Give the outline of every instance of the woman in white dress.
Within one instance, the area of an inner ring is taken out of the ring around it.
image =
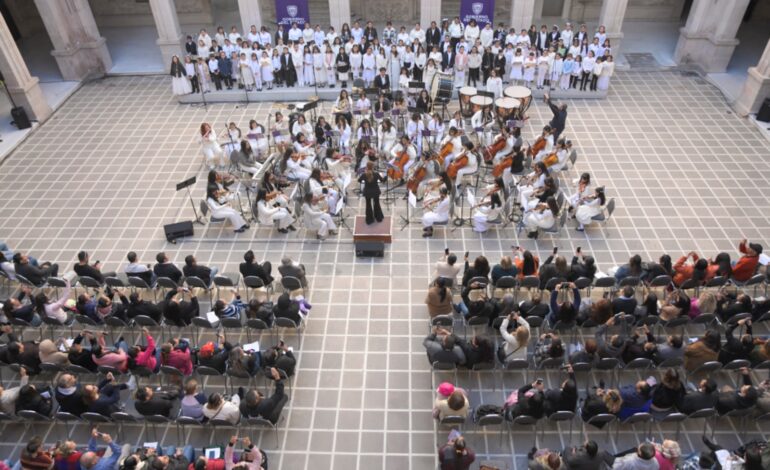
[[[392,91],[398,90],[399,84],[399,77],[401,72],[400,59],[397,50],[396,46],[391,46],[391,53],[389,57],[389,66],[388,68],[391,86]]]
[[[493,69],[488,73],[490,74],[486,85],[486,91],[494,93],[494,99],[502,97],[503,91],[503,83],[501,78],[497,76],[497,71]]]
[[[378,129],[378,152],[390,155],[390,151],[397,141],[397,132],[395,127],[389,119],[384,118]]]
[[[330,88],[335,88],[336,79],[335,62],[336,55],[331,47],[327,45],[325,51],[323,60],[327,81]]]
[[[235,227],[234,232],[239,233],[244,232],[249,226],[239,212],[227,205],[228,201],[234,197],[224,189],[220,189],[216,186],[209,186],[207,190],[207,204],[211,211],[211,217],[221,219],[227,218],[231,225]]]
[[[263,126],[252,119],[249,122],[249,130],[246,136],[246,138],[249,142],[256,155],[258,160],[263,160],[267,155],[269,147],[267,135]]]
[[[258,51],[256,51],[251,53],[251,59],[249,62],[249,66],[251,70],[255,83],[255,87],[257,91],[262,91],[263,84],[262,79],[262,69],[260,61],[258,57]]]
[[[539,229],[549,229],[553,227],[556,222],[556,218],[559,212],[559,208],[555,198],[551,196],[543,203],[538,204],[535,208],[524,216],[523,222],[528,233],[528,238],[537,239]]]
[[[524,60],[523,71],[523,79],[526,87],[531,88],[532,86],[532,81],[534,80],[537,63],[534,52],[530,52],[529,57]]]
[[[424,49],[422,45],[418,45],[414,56],[413,71],[412,69],[414,81],[423,82],[424,71],[426,66],[427,56]]]
[[[603,64],[599,78],[597,88],[600,90],[607,90],[609,85],[609,81],[614,72],[614,63],[612,55],[608,55],[606,60]]]
[[[273,82],[274,78],[273,69],[273,65],[268,53],[263,51],[259,62],[261,75],[261,79],[264,84],[270,91],[273,87]]]
[[[518,84],[519,81],[523,79],[523,68],[524,58],[521,49],[517,49],[512,59],[510,75],[509,77],[513,84]]]
[[[254,88],[256,81],[252,70],[249,62],[245,53],[241,53],[238,64],[239,64],[239,73],[242,81],[241,83],[246,89],[246,91],[250,91]],[[256,57],[256,53],[254,56]]]
[[[208,66],[202,57],[199,57],[195,68],[196,70],[196,75],[200,83],[199,84],[200,88],[203,93],[210,93],[210,72]]]
[[[586,172],[587,173],[582,173],[579,179],[573,181],[577,186],[576,192],[568,198],[569,212],[573,212],[582,200],[586,199],[595,193],[591,184],[591,179],[590,174]]]
[[[216,134],[208,123],[202,123],[197,138],[201,148],[201,152],[204,158],[206,164],[209,169],[215,168],[217,159],[218,157],[221,168],[225,166],[225,156],[223,151],[217,140]]]
[[[310,50],[310,46],[305,46],[303,52],[303,66],[304,86],[313,86],[315,82],[313,63],[313,56]]]
[[[314,168],[308,181],[310,190],[316,200],[322,199],[322,197],[326,199],[327,211],[334,216],[339,199],[339,192],[325,183],[320,168]],[[335,181],[334,184],[338,184]]]
[[[351,145],[352,131],[350,126],[345,116],[341,114],[337,116],[335,124],[335,129],[340,133],[339,142],[339,147],[342,152],[346,154],[350,154]]]
[[[225,135],[226,139],[224,150],[227,157],[235,150],[239,148],[242,134],[240,129],[237,126],[235,122],[230,122],[228,126],[227,132]]]
[[[354,45],[349,55],[350,59],[351,70],[353,75],[353,80],[361,78],[362,72],[362,56],[359,45]]]
[[[376,60],[371,47],[368,47],[366,53],[362,59],[363,74],[363,78],[366,88],[370,87],[373,81],[375,76]]]
[[[455,63],[454,67],[455,75],[455,83],[454,83],[456,87],[461,87],[465,85],[465,79],[468,68],[469,57],[464,47],[460,46],[457,54],[455,58]]]
[[[328,79],[327,78],[324,55],[322,54],[318,45],[314,45],[312,51],[313,63],[313,67],[315,74],[315,79],[317,83],[320,87],[326,87]]]
[[[430,142],[431,146],[437,150],[438,145],[444,139],[445,126],[441,117],[439,113],[434,113],[428,125],[428,129],[431,133]]]
[[[287,209],[280,206],[276,200],[268,200],[266,189],[259,189],[257,193],[256,199],[258,222],[263,225],[275,225],[280,233],[288,233],[289,230],[297,230],[293,227],[294,219]]]
[[[432,84],[434,77],[437,72],[436,64],[433,58],[428,59],[424,74],[424,79],[425,89],[430,92]]]
[[[384,47],[379,47],[375,53],[375,70],[378,71],[382,68],[388,69],[388,55]]]
[[[489,222],[499,220],[503,204],[500,194],[503,183],[501,179],[487,194],[473,209],[472,221],[473,227],[473,231],[480,233],[486,232],[489,228]]]
[[[322,241],[329,235],[336,235],[337,228],[331,216],[315,207],[313,194],[309,193],[304,196],[302,208],[304,221],[307,229],[317,231],[317,238]]]
[[[187,71],[184,64],[181,63],[177,55],[173,55],[171,64],[170,73],[172,77],[172,93],[175,95],[185,95],[192,92],[192,88],[187,78]]]
[[[602,213],[606,200],[603,188],[597,187],[593,196],[586,199],[577,208],[575,215],[578,225],[576,229],[579,231],[584,231],[584,225],[592,223],[592,218]]]
[[[426,210],[422,217],[423,233],[422,237],[433,237],[433,225],[436,223],[441,223],[449,221],[450,199],[448,196],[448,191],[446,187],[441,187],[439,196],[437,198],[429,199],[426,198],[423,205]]]

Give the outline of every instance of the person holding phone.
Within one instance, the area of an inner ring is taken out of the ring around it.
[[[511,421],[517,417],[524,415],[531,416],[536,419],[542,418],[544,414],[544,384],[543,379],[539,378],[532,383],[524,385],[518,389],[517,394],[518,399],[515,405],[508,407],[504,407],[505,418]]]

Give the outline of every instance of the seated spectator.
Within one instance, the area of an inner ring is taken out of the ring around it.
[[[714,443],[704,434],[701,439],[711,452],[708,455],[709,461],[717,464],[712,468],[755,470],[763,470],[766,468],[763,457],[764,443],[753,441],[733,451],[726,450]],[[701,454],[702,459],[705,453]]]
[[[80,459],[82,458],[83,452],[77,448],[77,444],[71,440],[67,440],[60,443],[58,447],[54,451],[54,468],[58,470],[66,470],[79,468]]]
[[[466,443],[462,436],[458,436],[453,438],[438,450],[438,456],[440,464],[440,470],[468,470],[475,459],[475,453]]]
[[[529,323],[517,313],[511,313],[501,321],[499,330],[505,342],[497,351],[497,355],[500,362],[504,364],[512,360],[516,360],[527,359],[527,346],[531,336],[531,332]],[[511,324],[516,325],[512,335],[507,329]]]
[[[559,255],[550,255],[540,267],[538,275],[540,279],[540,288],[545,289],[549,281],[553,279],[558,279],[562,282],[566,281],[570,271],[565,258]]]
[[[92,347],[92,359],[97,366],[106,366],[115,368],[124,373],[128,371],[128,356],[126,352],[129,348],[121,336],[113,349],[108,349],[106,345],[104,332],[100,332],[97,341],[97,345]]]
[[[757,365],[766,361],[770,360],[770,342],[765,338],[754,340],[755,345],[751,352],[750,351],[749,359],[753,365]]]
[[[77,299],[76,308],[79,314],[89,316],[96,324],[103,324],[105,318],[112,316],[117,318],[125,322],[128,322],[127,310],[128,312],[129,301],[122,293],[118,292],[117,293],[121,301],[119,304],[113,303],[115,292],[108,286],[105,291],[105,295],[99,295],[95,298],[91,297],[87,292],[80,294]]]
[[[79,417],[83,413],[89,410],[84,401],[83,395],[83,391],[75,376],[71,374],[65,373],[60,375],[57,381],[57,386],[55,390],[55,397],[61,411],[69,413]]]
[[[494,306],[488,298],[486,287],[478,282],[474,282],[469,285],[464,285],[461,294],[462,302],[457,305],[458,311],[462,313],[466,320],[477,317],[482,317],[487,319],[490,324],[496,316]],[[473,299],[470,298],[473,293]]]
[[[19,372],[20,378],[20,382],[18,386],[9,388],[0,387],[0,411],[12,417],[16,412],[16,404],[19,397],[19,393],[22,387],[24,387],[28,384],[29,378],[25,368],[20,368]]]
[[[533,254],[528,250],[524,250],[519,246],[515,252],[514,263],[518,271],[518,275],[520,279],[529,276],[538,276],[539,261],[539,257]]]
[[[574,412],[576,408],[578,399],[577,383],[575,375],[571,365],[567,365],[566,370],[568,374],[568,378],[563,381],[560,388],[554,389],[549,389],[544,392],[544,407],[545,413],[548,417],[555,412],[560,411],[567,411]]]
[[[80,462],[80,467],[85,470],[89,470],[93,469],[100,470],[104,470],[117,468],[119,458],[122,454],[122,450],[120,446],[114,442],[109,434],[99,432],[97,428],[93,428],[88,444],[88,450],[82,456]],[[106,453],[97,452],[96,437],[100,437],[109,446],[110,452],[108,457]]]
[[[195,459],[193,446],[187,445],[182,448],[178,448],[174,446],[170,446],[156,450],[154,449],[150,451],[146,461],[148,469],[159,470],[180,470],[189,469],[191,462]],[[232,454],[229,456],[232,458]]]
[[[190,376],[193,371],[193,364],[191,356],[191,352],[187,341],[179,338],[173,338],[161,345],[161,364],[164,366],[170,366],[176,368],[186,376]]]
[[[16,401],[16,414],[22,410],[29,410],[34,411],[44,416],[50,416],[53,408],[51,392],[47,389],[40,391],[32,384],[27,384],[20,387]]]
[[[651,396],[652,401],[651,406],[651,411],[659,413],[667,413],[673,410],[678,403],[685,397],[686,390],[680,378],[679,373],[674,369],[668,368],[663,376],[661,382],[652,387]]]
[[[432,318],[438,315],[446,315],[451,314],[454,309],[451,290],[447,285],[447,278],[437,277],[429,289],[425,300],[428,310],[429,316]]]
[[[550,313],[548,317],[548,321],[550,325],[554,325],[559,322],[564,325],[575,324],[581,301],[579,292],[574,283],[556,284],[555,289],[551,292],[550,303]],[[572,288],[573,301],[570,303],[567,288]],[[562,302],[558,304],[558,297],[561,293],[562,297]]]
[[[732,268],[732,279],[739,282],[745,282],[751,278],[756,272],[759,261],[759,255],[761,255],[763,251],[762,245],[755,243],[748,243],[746,239],[743,239],[739,246],[739,251],[743,254]]]
[[[596,331],[596,337],[598,348],[598,354],[600,358],[614,358],[621,359],[626,346],[626,340],[620,334],[614,334],[607,338],[607,332],[609,328],[614,325],[614,318],[610,318],[605,324],[599,326]]]
[[[673,266],[673,282],[678,287],[682,285],[685,281],[692,279],[700,284],[704,283],[706,276],[706,270],[708,266],[708,260],[701,258],[694,252],[690,252],[685,256],[680,257]],[[688,259],[692,259],[692,263],[687,263]],[[693,276],[696,271],[698,272],[698,276]]]
[[[519,306],[519,311],[521,316],[527,318],[525,317],[535,316],[544,319],[550,312],[550,306],[542,302],[542,294],[540,291],[530,292],[530,300],[522,301]]]
[[[469,411],[469,401],[463,389],[456,388],[448,397],[444,398],[438,397],[434,403],[433,416],[440,421],[448,416],[459,416],[466,418]]]
[[[157,347],[154,339],[150,334],[147,328],[143,326],[142,332],[146,340],[146,346],[137,345],[130,348],[128,352],[129,358],[129,369],[133,369],[137,367],[143,367],[154,373],[158,373],[160,366],[160,351]]]
[[[54,462],[54,458],[50,451],[44,449],[44,444],[42,440],[39,436],[33,436],[22,450],[20,456],[19,467],[25,470],[40,469],[48,469],[53,468]]]
[[[296,359],[291,349],[285,344],[283,340],[280,340],[278,344],[271,348],[260,352],[260,363],[263,368],[269,368],[273,367],[285,373],[287,377],[293,377],[296,366]]]
[[[233,425],[237,425],[240,420],[240,408],[239,410],[240,398],[238,395],[234,395],[231,400],[226,400],[218,393],[212,393],[209,397],[206,404],[203,408],[203,415],[210,420],[215,418],[225,420],[229,422]]]
[[[528,460],[528,470],[551,470],[564,468],[564,464],[560,455],[558,452],[554,452],[547,449],[538,449],[534,448],[527,454]]]
[[[597,270],[595,263],[595,259],[589,255],[585,255],[579,251],[573,257],[571,263],[570,270],[567,276],[567,281],[574,282],[580,278],[586,278],[593,281],[595,277]]]
[[[293,277],[298,279],[303,287],[307,287],[306,271],[304,265],[293,262],[291,258],[287,257],[283,257],[281,261],[281,265],[278,269],[282,277]]]
[[[246,308],[246,315],[247,319],[258,319],[264,321],[268,327],[272,327],[273,323],[273,302],[263,302],[256,298],[252,298]]]
[[[658,299],[657,295],[653,292],[649,292],[644,298],[643,302],[636,307],[634,314],[637,320],[641,320],[649,316],[658,317]]]
[[[59,338],[56,343],[49,339],[42,340],[38,346],[40,359],[42,363],[54,364],[63,368],[70,365],[67,353],[60,351],[59,347],[64,345],[64,338]]]
[[[677,464],[681,455],[681,448],[677,442],[669,439],[665,439],[662,444],[655,445],[656,451],[655,458],[658,464],[659,470],[674,470],[678,468]]]
[[[282,402],[285,396],[284,389],[284,385],[278,370],[272,367],[269,371],[271,379],[275,381],[275,391],[270,397],[266,397],[255,389],[248,391],[240,403],[240,410],[242,415],[248,417],[261,417],[269,420],[274,424],[278,422],[282,406]]]
[[[245,304],[241,300],[240,295],[236,295],[234,299],[228,304],[221,300],[217,300],[213,306],[213,310],[216,316],[220,318],[228,318],[241,319],[241,313],[245,308]]]
[[[621,357],[624,363],[632,362],[634,359],[643,358],[652,360],[656,352],[657,343],[655,338],[650,331],[648,325],[635,328],[632,336],[627,341]]]
[[[718,413],[722,415],[730,411],[748,408],[754,406],[758,398],[758,393],[757,389],[753,387],[749,368],[741,368],[740,372],[742,376],[743,385],[736,390],[729,386],[724,386],[721,391],[717,394],[717,399],[716,408]]]
[[[6,275],[9,279],[14,281],[17,280],[15,273],[15,268],[11,261],[8,260],[13,258],[13,253],[7,256],[4,252],[0,251],[0,268]]]
[[[457,281],[457,276],[462,268],[456,265],[457,257],[455,254],[449,253],[449,249],[446,249],[443,257],[435,263],[434,279],[443,278],[449,280],[448,286],[454,286]]]
[[[239,264],[239,271],[243,277],[254,276],[261,279],[265,286],[271,285],[274,279],[271,275],[272,270],[272,266],[270,262],[266,261],[260,264],[255,261],[255,256],[252,250],[248,250],[244,255],[244,262]]]
[[[477,364],[494,364],[494,346],[490,340],[482,336],[474,335],[469,342],[462,340],[458,340],[458,343],[462,349],[466,359],[465,367],[471,369]]]
[[[505,277],[511,277],[515,278],[518,274],[518,270],[514,264],[510,256],[506,256],[501,257],[500,263],[494,266],[491,271],[491,276],[492,284],[495,285],[500,278]]]
[[[109,417],[114,412],[121,411],[120,394],[120,390],[134,390],[136,387],[136,380],[134,376],[130,377],[127,383],[116,384],[112,373],[108,373],[105,378],[97,386],[89,384],[83,387],[83,395],[84,401],[87,406],[87,411]]]
[[[622,288],[621,295],[612,300],[613,314],[623,313],[627,315],[634,315],[637,305],[637,301],[635,297],[635,289],[631,286],[626,286]]]
[[[622,386],[620,389],[621,398],[623,403],[619,414],[618,415],[619,419],[623,420],[636,413],[643,412],[649,412],[651,404],[651,387],[646,381],[641,380],[633,384]]]
[[[758,398],[756,404],[757,408],[762,414],[770,412],[770,379],[765,379],[757,386]]]
[[[40,371],[39,367],[41,362],[39,354],[39,343],[35,341],[19,341],[13,333],[10,333],[10,325],[4,330],[8,335],[9,341],[4,351],[0,350],[0,359],[7,364],[17,363],[24,367],[30,375],[37,375]]]
[[[20,275],[36,286],[44,284],[49,277],[57,277],[58,273],[58,264],[52,264],[48,262],[43,263],[38,266],[34,264],[29,256],[19,253],[14,253],[13,258],[14,270],[15,274]]]
[[[544,393],[544,384],[542,379],[538,379],[534,382],[523,386],[518,389],[516,393],[516,398],[514,401],[510,395],[504,406],[504,413],[507,419],[511,421],[517,417],[525,415],[538,419],[542,418],[544,414],[544,404],[545,400]]]
[[[711,292],[707,291],[703,291],[698,298],[692,298],[690,302],[690,307],[688,313],[689,317],[693,319],[703,314],[714,314],[716,309],[716,296]]]
[[[91,347],[95,346],[97,343],[91,332],[84,330],[75,337],[68,351],[68,359],[71,364],[80,366],[92,372],[96,372],[98,367],[94,361],[91,349],[83,347],[82,343],[84,339],[89,339]]]
[[[427,336],[423,341],[423,345],[426,349],[429,362],[431,365],[435,362],[453,363],[457,365],[465,364],[466,359],[460,346],[456,344],[456,337],[446,329],[439,327],[435,327],[433,333]]]
[[[171,412],[175,404],[176,394],[167,392],[155,392],[153,387],[140,387],[136,390],[134,406],[136,410],[140,415],[145,416],[162,415],[160,416],[171,417]]]
[[[154,286],[156,277],[149,264],[145,265],[140,263],[137,254],[131,250],[127,255],[128,264],[125,269],[125,272],[128,277],[137,277],[142,279],[146,283],[151,286]]]
[[[742,319],[737,322],[733,322],[727,325],[725,333],[725,342],[721,347],[718,354],[718,359],[722,364],[726,364],[734,360],[749,360],[755,348],[755,342],[752,333],[752,323],[750,319]],[[733,333],[736,328],[741,329],[745,327],[745,330],[738,340]]]
[[[707,279],[711,279],[718,276],[728,279],[732,277],[732,265],[730,255],[724,252],[720,252],[714,259],[709,261],[709,263]]]
[[[540,336],[540,340],[536,346],[533,356],[534,361],[537,367],[540,367],[540,365],[544,360],[549,359],[563,358],[564,354],[564,348],[561,338],[555,333],[546,333]]]
[[[2,311],[8,321],[16,319],[24,321],[35,327],[40,326],[42,322],[42,318],[40,314],[36,312],[31,287],[24,284],[20,285],[18,294],[14,297],[13,296],[6,300],[2,301]],[[28,302],[24,303],[25,299]]]
[[[106,277],[116,277],[116,272],[109,272],[101,273],[101,263],[98,261],[92,265],[89,262],[89,257],[88,253],[84,251],[80,251],[77,255],[78,261],[73,268],[76,274],[80,277],[88,277],[92,278],[102,285]]]
[[[701,338],[687,346],[684,353],[684,368],[688,373],[693,371],[705,363],[717,360],[721,346],[720,335],[718,331],[713,329],[708,329]]]
[[[660,310],[659,317],[661,321],[667,322],[684,315],[689,315],[689,311],[691,304],[691,300],[682,290],[675,290],[669,293],[663,305]]]
[[[671,257],[667,254],[662,254],[657,263],[653,262],[646,263],[646,265],[643,264],[643,274],[642,279],[648,282],[657,277],[665,275],[673,278],[675,274]]]
[[[647,442],[643,442],[637,447],[636,451],[617,458],[615,460],[612,469],[615,470],[655,470],[659,469],[657,460],[655,459],[656,451],[654,444]]]
[[[134,292],[129,295],[129,301],[126,314],[127,318],[132,320],[138,316],[145,316],[150,318],[159,324],[162,322],[162,311],[159,306],[149,301],[143,300],[138,292]]]
[[[46,294],[42,292],[38,293],[35,297],[35,308],[37,313],[42,317],[47,317],[55,319],[60,322],[67,325],[71,323],[73,319],[73,314],[64,310],[64,308],[68,301],[71,289],[69,280],[65,279],[66,286],[61,296],[55,302],[50,302]]]
[[[593,338],[587,338],[584,342],[583,348],[577,350],[570,355],[568,360],[570,364],[584,363],[585,364],[594,364],[598,358],[598,342]]]
[[[240,346],[235,346],[230,351],[227,366],[228,373],[231,373],[238,377],[253,377],[259,372],[261,363],[261,355],[260,353],[244,351]]]
[[[160,306],[163,313],[163,317],[167,320],[170,325],[181,327],[189,326],[193,318],[200,316],[200,310],[197,297],[191,296],[189,303],[183,299],[186,289],[181,287],[174,290],[169,290]],[[182,300],[177,300],[176,296],[182,294]]]
[[[467,255],[465,258],[465,268],[462,280],[462,286],[467,286],[470,280],[477,277],[480,277],[488,280],[488,278],[490,271],[489,261],[483,256],[479,256],[474,260],[473,265],[470,265]]]
[[[745,293],[741,293],[737,295],[721,291],[717,294],[716,313],[722,322],[726,322],[735,315],[752,312],[753,305],[751,297]]]
[[[232,345],[229,343],[224,341],[224,336],[220,334],[218,336],[217,342],[210,342],[205,343],[199,348],[197,356],[199,365],[213,368],[222,374],[224,374],[226,370],[227,362]]]
[[[615,389],[605,390],[602,380],[598,388],[594,387],[594,392],[588,394],[580,411],[581,417],[585,423],[592,418],[600,414],[613,414],[617,415],[620,411],[622,406],[622,399],[619,391]],[[600,424],[596,427],[602,428],[605,424]]]
[[[613,307],[611,301],[605,298],[601,298],[593,302],[583,304],[578,314],[577,323],[582,326],[587,320],[589,320],[598,326],[603,325],[613,317]]]
[[[152,270],[157,277],[164,277],[170,279],[176,284],[180,284],[183,274],[176,265],[170,262],[168,258],[164,252],[161,252],[156,255],[156,263]]]
[[[687,415],[703,409],[711,409],[716,405],[717,399],[717,385],[713,379],[705,378],[700,380],[697,390],[687,392],[680,399],[676,406],[679,411]]]
[[[191,378],[186,380],[184,387],[184,395],[180,402],[180,416],[189,417],[201,421],[204,419],[203,407],[207,402],[206,396],[199,390],[197,380]]]
[[[183,268],[184,277],[197,277],[201,279],[205,285],[210,286],[219,271],[217,267],[209,267],[197,264],[197,259],[192,255],[187,255],[185,258],[185,265]]]
[[[684,355],[683,340],[681,335],[668,335],[664,343],[660,343],[657,345],[655,353],[653,357],[654,362],[658,365],[665,361],[683,358]]]
[[[273,314],[274,318],[287,318],[293,321],[298,325],[303,321],[305,317],[301,312],[301,307],[299,303],[291,300],[289,293],[283,293],[278,298],[273,308]]]
[[[643,273],[642,265],[642,261],[641,257],[637,254],[630,257],[628,264],[620,266],[615,270],[614,276],[617,282],[621,281],[627,277],[631,276],[636,277],[642,277]]]
[[[592,440],[587,440],[583,446],[577,447],[571,447],[564,450],[562,457],[567,470],[593,470],[611,467],[614,457],[606,451],[602,450],[600,451],[597,443]]]

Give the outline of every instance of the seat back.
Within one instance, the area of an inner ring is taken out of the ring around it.
[[[207,290],[209,289],[209,286],[200,278],[196,276],[190,276],[185,278],[185,283],[191,288],[199,288]]]
[[[226,276],[222,276],[218,275],[214,277],[213,281],[214,285],[218,286],[219,287],[234,287],[235,285],[232,279]]]
[[[85,287],[97,289],[101,287],[101,284],[95,279],[91,277],[85,276],[81,276],[77,279],[80,285]]]
[[[154,319],[148,316],[144,315],[138,315],[133,318],[134,323],[140,326],[147,327],[158,327],[159,325]]]
[[[438,315],[433,317],[430,322],[432,326],[436,326],[451,327],[453,326],[454,318],[450,315]]]
[[[243,278],[244,285],[249,288],[256,289],[266,287],[263,281],[260,277],[256,276],[247,276]]]
[[[128,281],[129,285],[135,288],[142,289],[149,289],[151,288],[144,279],[136,276],[129,276]],[[160,281],[161,277],[157,280]],[[167,279],[166,277],[162,279]]]
[[[276,326],[284,328],[298,328],[298,325],[291,319],[284,317],[276,317],[274,320]]]
[[[156,281],[156,285],[161,288],[168,289],[176,289],[178,288],[178,284],[171,279],[167,277],[158,277]],[[128,280],[131,281],[131,279]]]
[[[125,285],[121,279],[117,277],[105,277],[105,284],[108,286],[115,288],[123,288],[126,286]]]
[[[257,319],[253,318],[251,319],[247,319],[246,324],[247,327],[252,329],[259,330],[266,330],[270,329],[270,326],[264,321],[260,319]]]
[[[504,276],[499,278],[495,284],[495,288],[502,289],[510,289],[515,288],[517,283],[516,278],[509,276]]]
[[[522,289],[526,288],[528,289],[539,288],[540,284],[540,280],[538,276],[526,276],[520,281],[519,285]]]
[[[303,288],[301,282],[298,278],[291,276],[281,277],[281,284],[285,290],[290,291],[298,290]]]

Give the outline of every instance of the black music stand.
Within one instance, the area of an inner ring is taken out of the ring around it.
[[[317,120],[316,111],[318,105],[318,101],[316,100],[315,100],[307,102],[303,107],[299,108],[298,107],[298,111],[303,113],[309,111],[311,111],[311,118],[314,122],[315,121]]]
[[[195,217],[195,222],[202,225],[205,225],[198,213],[195,205],[189,188],[196,183],[197,180],[196,175],[190,178],[181,182],[176,185],[176,192],[186,188],[187,192]]]

